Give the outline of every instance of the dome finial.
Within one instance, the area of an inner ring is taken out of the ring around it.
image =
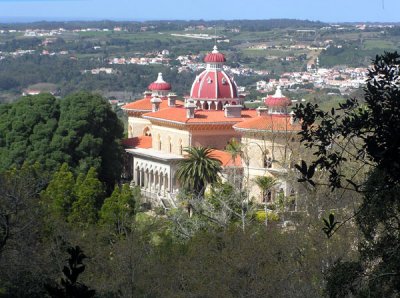
[[[214,45],[212,53],[219,53],[217,46],[218,45]]]
[[[165,80],[164,82],[162,74],[160,71],[158,74],[157,80],[154,82],[159,83],[165,83]]]
[[[284,97],[282,95],[281,86],[279,85],[278,84],[275,94],[272,96],[276,98],[280,98]]]

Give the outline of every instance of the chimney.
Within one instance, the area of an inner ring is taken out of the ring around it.
[[[255,110],[257,110],[257,116],[263,116],[268,114],[268,108],[266,107],[260,107],[262,106],[259,107]]]
[[[241,116],[242,105],[234,105],[229,104],[225,105],[225,117],[228,118],[240,118]]]
[[[176,103],[176,96],[177,98],[176,94],[172,93],[169,93],[168,96],[168,106],[171,107],[175,107]]]
[[[144,93],[144,98],[151,98],[152,92],[147,90],[147,91],[144,92],[143,95]]]
[[[162,101],[161,99],[157,97],[153,97],[150,102],[151,102],[152,106],[152,112],[156,112],[160,110],[160,105]]]
[[[195,118],[195,113],[196,105],[193,100],[188,100],[185,106],[186,110],[186,118],[190,119],[191,118]]]

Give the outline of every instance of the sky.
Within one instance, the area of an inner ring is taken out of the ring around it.
[[[42,20],[140,20],[195,20],[202,19],[206,20],[253,19],[262,19],[283,18],[317,20],[327,22],[400,22],[400,0],[40,0],[0,0],[0,22]]]

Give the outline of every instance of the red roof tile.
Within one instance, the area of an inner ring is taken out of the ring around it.
[[[302,126],[298,123],[290,124],[290,115],[263,115],[234,125],[234,129],[245,130],[249,130],[272,131],[300,131]]]
[[[186,108],[169,108],[155,112],[147,113],[143,115],[144,118],[153,119],[163,120],[182,123],[190,124],[225,123],[233,123],[241,122],[247,119],[250,119],[256,116],[256,110],[242,110],[241,118],[229,118],[225,117],[224,111],[208,110],[195,110],[195,118],[186,118]]]
[[[213,149],[210,156],[219,160],[221,163],[223,167],[230,167],[234,166],[238,167],[242,166],[242,162],[240,156],[237,156],[235,159],[235,163],[232,156],[229,152],[220,150],[217,150]]]
[[[152,148],[152,137],[150,136],[141,136],[139,137],[128,138],[123,140],[122,141],[122,145],[127,148],[140,148],[147,149]]]
[[[122,109],[127,110],[147,111],[152,111],[152,107],[151,98],[144,98],[127,104],[122,107]],[[164,98],[166,99],[162,99],[162,101],[160,105],[160,109],[164,109],[169,108],[168,103],[168,99]],[[176,100],[176,106],[179,107],[183,107],[184,103],[180,100]]]

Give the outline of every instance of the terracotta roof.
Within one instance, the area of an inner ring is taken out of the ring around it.
[[[219,160],[221,163],[223,167],[231,167],[235,166],[238,167],[242,166],[242,162],[240,156],[237,156],[235,159],[235,163],[234,161],[231,154],[229,152],[220,150],[217,150],[213,149],[210,156]]]
[[[269,107],[286,107],[291,105],[292,104],[291,100],[285,97],[275,98],[277,97],[268,96],[265,100],[265,105]]]
[[[278,131],[282,132],[289,131],[300,131],[302,126],[298,123],[290,124],[290,115],[263,115],[234,125],[233,127],[238,130],[265,131]]]
[[[167,91],[171,90],[171,84],[166,82],[162,83],[152,82],[148,87],[149,90],[156,91]]]
[[[186,108],[168,108],[155,112],[147,113],[143,115],[144,118],[153,119],[164,120],[173,122],[177,122],[185,124],[189,124],[226,123],[232,123],[232,124],[256,117],[257,112],[254,110],[242,110],[241,118],[229,118],[225,117],[224,111],[208,110],[195,110],[195,118],[186,118]]]
[[[128,138],[123,140],[122,141],[122,145],[126,148],[138,148],[147,149],[152,148],[152,137],[150,136],[141,136],[139,137]]]
[[[151,98],[144,98],[127,104],[122,107],[122,109],[127,110],[147,111],[152,111],[152,107]],[[160,105],[160,109],[164,109],[169,108],[168,104],[168,100],[167,98],[163,98],[161,103]],[[183,107],[184,103],[180,100],[176,100],[176,106],[179,107]]]

